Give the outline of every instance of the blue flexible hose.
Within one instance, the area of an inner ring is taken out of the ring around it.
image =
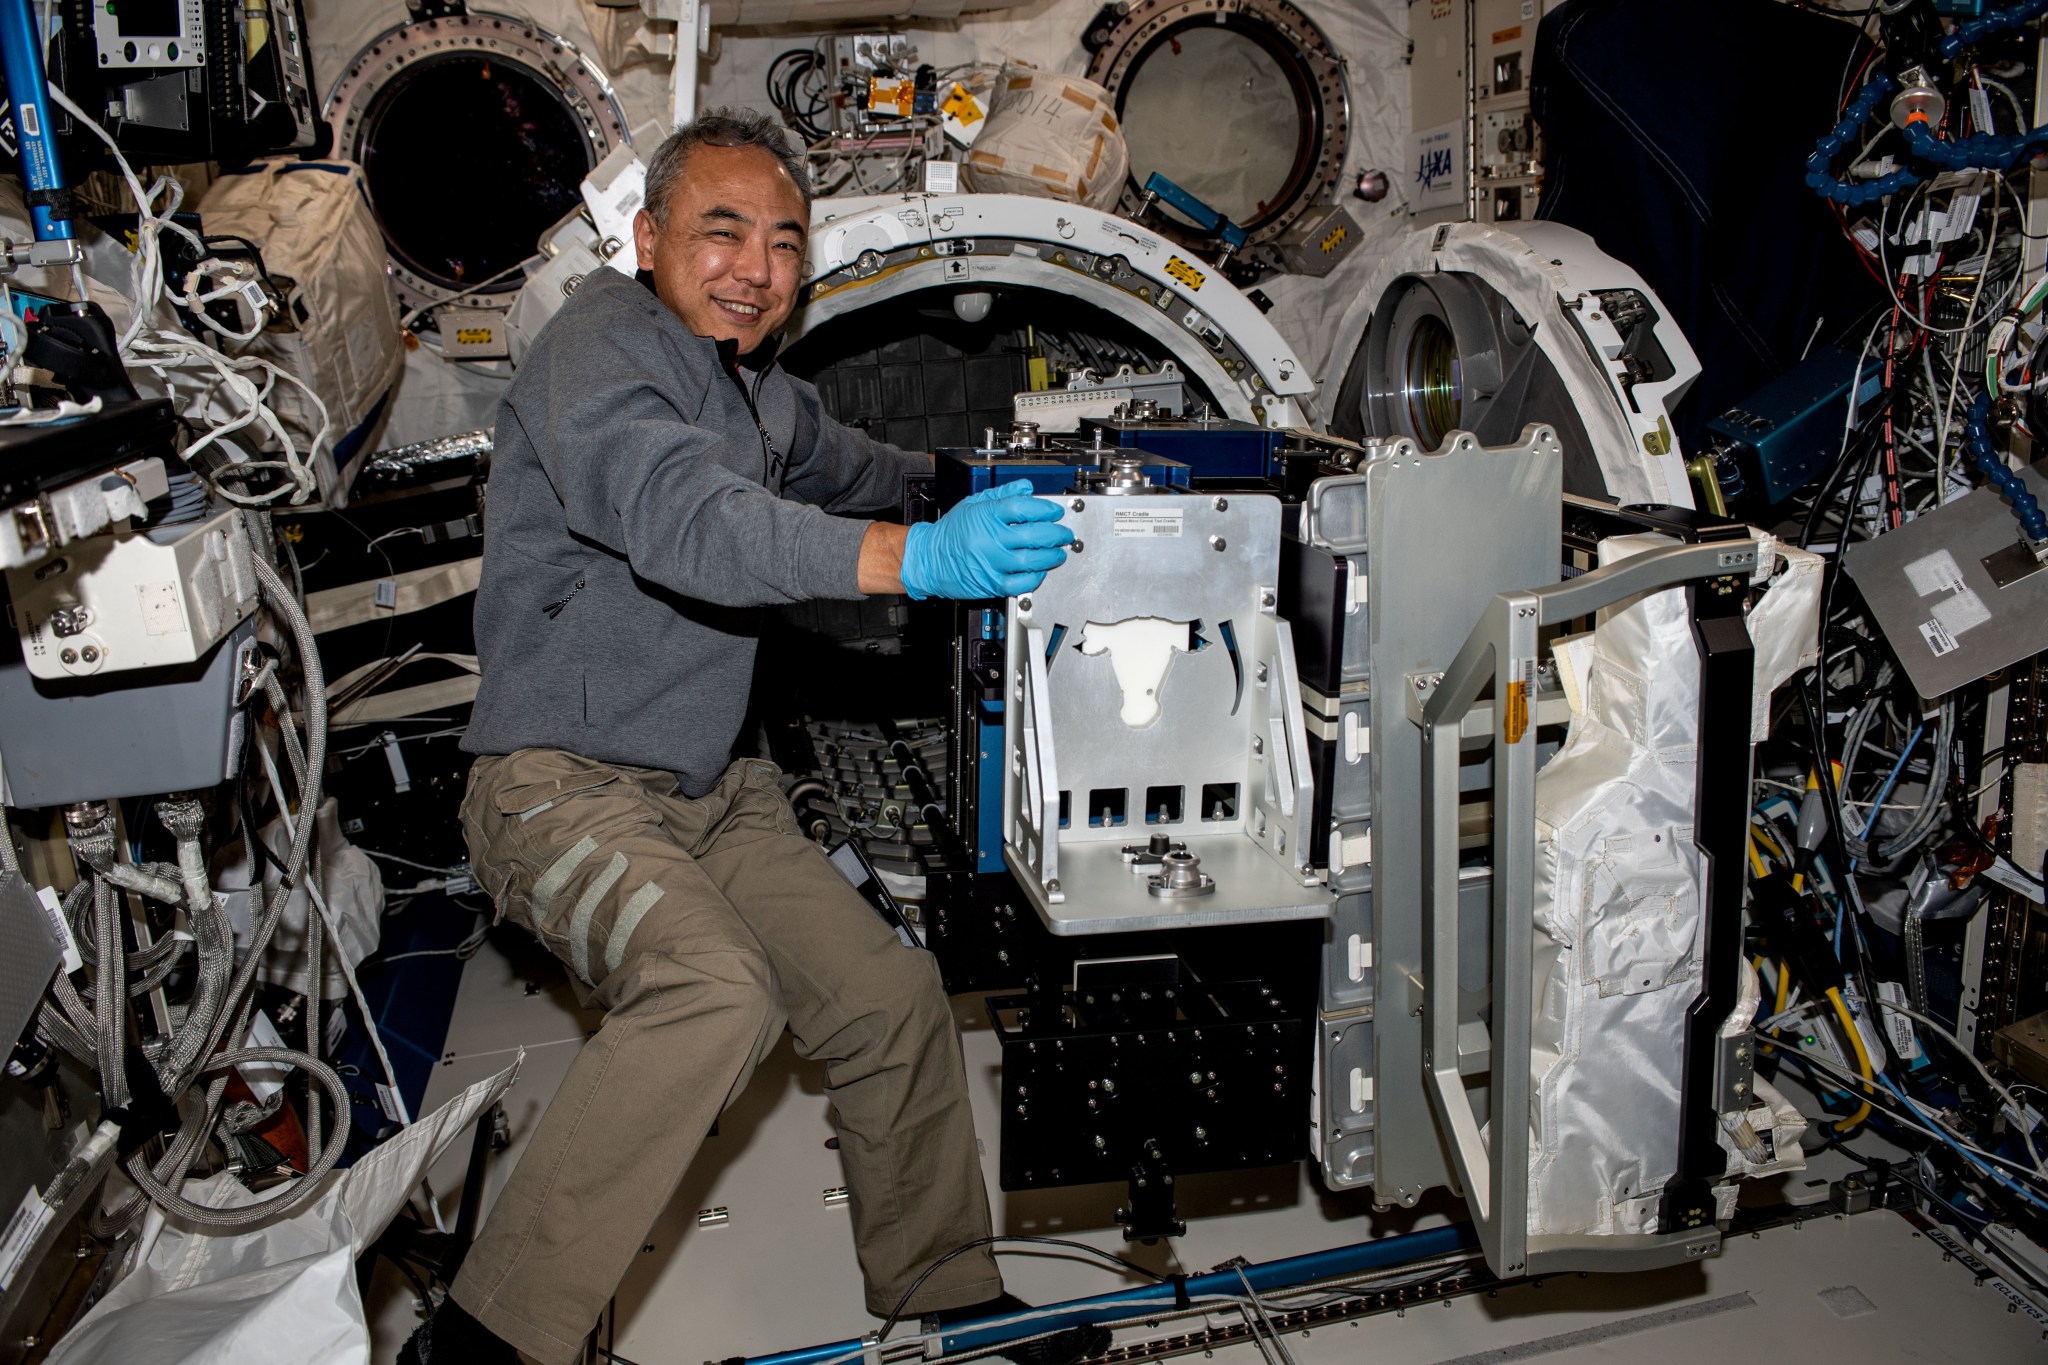
[[[1976,464],[1989,483],[2010,502],[2026,539],[2037,544],[2048,539],[2048,517],[2039,500],[2018,474],[1998,459],[1992,447],[1989,434],[1989,396],[1979,394],[1971,406],[1966,417],[1966,440]]]
[[[1806,181],[1810,188],[1836,203],[1852,207],[1888,197],[1927,178],[1920,168],[1904,167],[1865,183],[1848,182],[1833,174],[1831,163],[1844,147],[1852,145],[1865,122],[1875,113],[1878,105],[1895,87],[1890,75],[1880,72],[1869,80],[1832,130],[1820,139],[1807,162]],[[1923,123],[1913,123],[1903,129],[1910,158],[1936,171],[1965,169],[2005,171],[2048,148],[2048,124],[2017,135],[1984,133],[1945,142]],[[1941,40],[1941,55],[1951,59],[1967,48],[1991,36],[2023,25],[2048,12],[2048,0],[2024,0],[1961,24]]]
[[[1252,1291],[1263,1294],[1309,1283],[1398,1266],[1478,1247],[1475,1231],[1469,1224],[1455,1224],[1243,1267],[1242,1272],[1234,1269],[1187,1276],[1178,1286],[1171,1282],[1142,1286],[1048,1306],[1033,1322],[991,1328],[965,1322],[947,1327],[942,1348],[949,1354],[1108,1318],[1133,1316],[1133,1301],[1175,1303],[1179,1291],[1194,1299],[1213,1294],[1243,1295],[1248,1281]],[[748,1359],[744,1365],[817,1365],[821,1362],[860,1357],[862,1341],[849,1340]]]

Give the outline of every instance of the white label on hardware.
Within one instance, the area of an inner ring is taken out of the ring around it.
[[[0,1293],[4,1293],[11,1285],[37,1240],[54,1216],[55,1210],[42,1199],[39,1188],[31,1184],[0,1237]]]
[[[1521,0],[1520,15],[1522,20],[1527,21],[1535,18],[1535,0]]]
[[[44,908],[54,931],[59,935],[63,945],[63,970],[67,975],[82,969],[83,962],[74,934],[62,911],[59,898],[53,888],[44,887],[37,890],[38,901]]]
[[[927,161],[924,166],[926,193],[949,194],[959,192],[959,163],[944,161]]]
[[[177,584],[169,581],[136,584],[139,606],[145,631],[152,636],[162,636],[183,631],[185,619]]]
[[[1930,620],[1919,625],[1919,630],[1933,654],[1938,658],[1961,648],[1953,636],[1938,620]]]
[[[1180,537],[1183,533],[1184,510],[1177,507],[1157,508],[1146,507],[1142,508],[1117,508],[1113,510],[1113,536],[1118,537]]]
[[[290,1071],[285,1064],[273,1062],[253,1062],[238,1064],[237,1069],[259,1103],[266,1102],[270,1096],[281,1090]],[[251,1021],[246,1043],[247,1047],[282,1049],[285,1045],[267,1013],[259,1011]]]
[[[1992,110],[1988,94],[1982,87],[1972,86],[1969,90],[1969,102],[1976,130],[1982,132],[1991,132],[1994,126]]]
[[[1904,570],[1909,582],[1919,596],[1927,596],[1940,592],[1951,592],[1964,588],[1964,581],[1957,562],[1948,550],[1943,549],[1907,563]]]
[[[377,580],[374,589],[374,605],[379,608],[395,608],[397,604],[397,586],[394,579]]]
[[[2043,888],[2040,882],[2015,870],[2002,859],[1994,859],[1990,865],[1982,869],[1982,875],[2015,894],[2037,903],[2043,903]]]
[[[1874,1060],[1883,1056],[1883,1046],[1877,1024],[1853,987],[1845,985],[1843,991],[1845,1001],[1849,1006],[1851,1017],[1863,1041],[1865,1049]]]
[[[403,756],[401,744],[393,732],[387,731],[380,738],[396,792],[403,793],[410,790],[409,772]]]
[[[1923,1055],[1910,1018],[1896,1009],[1883,1010],[1886,1026],[1894,1049],[1902,1060],[1911,1061]],[[1887,1005],[1903,1007],[1906,1003],[1905,991],[1897,982],[1880,981],[1876,983],[1877,994]]]
[[[1945,221],[1941,226],[1940,241],[1951,241],[1964,237],[1971,231],[1977,214],[1981,195],[1975,192],[1958,190],[1954,195]]]
[[[395,1123],[403,1123],[405,1120],[395,1092],[391,1086],[382,1082],[377,1082],[375,1088],[380,1107],[386,1115]]]
[[[1931,609],[1934,619],[1942,624],[1952,636],[1959,636],[1966,631],[1991,619],[1991,613],[1977,594],[1969,589],[1964,589],[1936,603]]]

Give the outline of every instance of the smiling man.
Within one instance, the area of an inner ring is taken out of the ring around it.
[[[565,966],[583,999],[607,1011],[551,1101],[439,1312],[409,1340],[401,1361],[456,1365],[572,1360],[721,1112],[787,1026],[801,1055],[824,1063],[869,1309],[954,1316],[1010,1307],[988,1248],[989,1219],[956,1033],[932,957],[904,946],[800,832],[770,763],[734,753],[747,703],[762,607],[877,592],[981,599],[1028,591],[1064,558],[1060,508],[1017,485],[965,501],[936,523],[908,528],[865,519],[900,502],[903,475],[930,464],[837,423],[773,355],[801,282],[809,209],[804,171],[777,127],[756,114],[715,112],[674,133],[653,155],[635,233],[641,276],[593,271],[535,341],[499,408],[475,626],[483,677],[464,747],[477,756],[461,813],[473,871],[500,911],[534,933]],[[1031,1359],[1064,1359],[1107,1337],[1034,1346]]]

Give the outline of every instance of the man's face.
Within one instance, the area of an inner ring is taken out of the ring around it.
[[[643,208],[634,223],[640,267],[652,272],[658,297],[696,336],[737,341],[741,353],[751,351],[779,329],[793,310],[801,277],[808,216],[802,195],[779,160],[764,148],[705,145],[692,150],[668,202],[664,228]]]

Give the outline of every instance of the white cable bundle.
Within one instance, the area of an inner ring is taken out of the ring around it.
[[[256,357],[232,357],[180,330],[150,325],[165,296],[160,236],[166,229],[182,236],[204,257],[204,241],[172,218],[183,201],[183,188],[173,177],[160,177],[146,191],[110,134],[54,84],[50,96],[109,146],[139,210],[135,254],[129,274],[134,313],[118,345],[124,360],[151,373],[184,416],[208,429],[184,452],[187,460],[235,433],[257,424],[279,445],[280,459],[239,461],[230,467],[242,472],[282,471],[286,482],[266,493],[252,494],[229,488],[216,478],[207,481],[221,496],[244,506],[303,505],[319,495],[312,457],[331,438],[325,405],[305,382],[270,362]],[[268,401],[280,378],[302,391],[320,420],[313,442],[302,453]],[[199,292],[209,264],[218,270],[222,262],[204,259],[186,280],[183,299],[190,308],[220,295]],[[262,329],[260,321],[246,336],[224,331],[229,338],[244,341]],[[186,384],[186,402],[180,403],[180,380]]]

